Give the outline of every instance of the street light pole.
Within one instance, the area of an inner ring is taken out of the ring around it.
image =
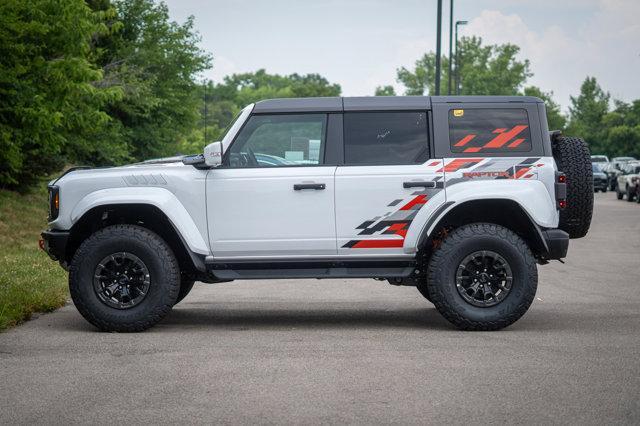
[[[440,95],[441,59],[441,37],[442,15],[442,0],[437,0],[437,37],[436,44],[435,81],[435,95],[438,96]]]
[[[458,27],[461,25],[466,25],[469,21],[456,21],[455,28],[455,81],[456,95],[460,95],[460,67],[458,49]]]
[[[448,88],[447,92],[450,96],[452,93],[452,74],[453,52],[452,48],[453,30],[453,22],[454,4],[454,0],[450,0],[450,11],[449,34],[449,53],[448,76]]]

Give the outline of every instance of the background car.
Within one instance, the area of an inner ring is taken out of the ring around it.
[[[602,166],[602,170],[607,176],[608,189],[612,191],[616,189],[617,181],[617,177],[621,174],[620,170],[616,168],[613,162],[609,162]]]
[[[591,158],[591,162],[594,163],[609,163],[609,160],[607,156],[603,155],[592,155]]]
[[[621,168],[622,174],[617,179],[617,186],[616,191],[617,197],[620,201],[626,195],[628,201],[632,202],[637,195],[638,197],[638,181],[640,178],[640,162],[631,162],[624,164]]]
[[[602,163],[592,163],[593,176],[593,180],[594,192],[599,192],[597,191],[607,192],[608,186],[609,186],[607,174],[604,172]]]

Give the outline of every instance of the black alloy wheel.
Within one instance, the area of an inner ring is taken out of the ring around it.
[[[465,257],[458,267],[456,274],[456,288],[464,300],[474,306],[481,307],[490,307],[496,305],[506,298],[512,288],[513,276],[511,268],[505,259],[496,252],[488,250],[480,250],[472,253]]]
[[[143,301],[148,292],[150,285],[150,274],[148,268],[141,259],[131,253],[123,252],[109,254],[101,260],[96,267],[93,282],[94,290],[100,301],[108,306],[118,309],[129,309]]]

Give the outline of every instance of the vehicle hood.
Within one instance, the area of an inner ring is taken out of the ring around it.
[[[602,172],[594,172],[593,175],[594,178],[597,178],[606,179],[606,174]]]

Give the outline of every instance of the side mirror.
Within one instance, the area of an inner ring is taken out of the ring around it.
[[[204,148],[204,160],[206,165],[210,167],[219,167],[222,163],[223,152],[222,148],[222,142],[218,141],[212,143],[208,145]]]

